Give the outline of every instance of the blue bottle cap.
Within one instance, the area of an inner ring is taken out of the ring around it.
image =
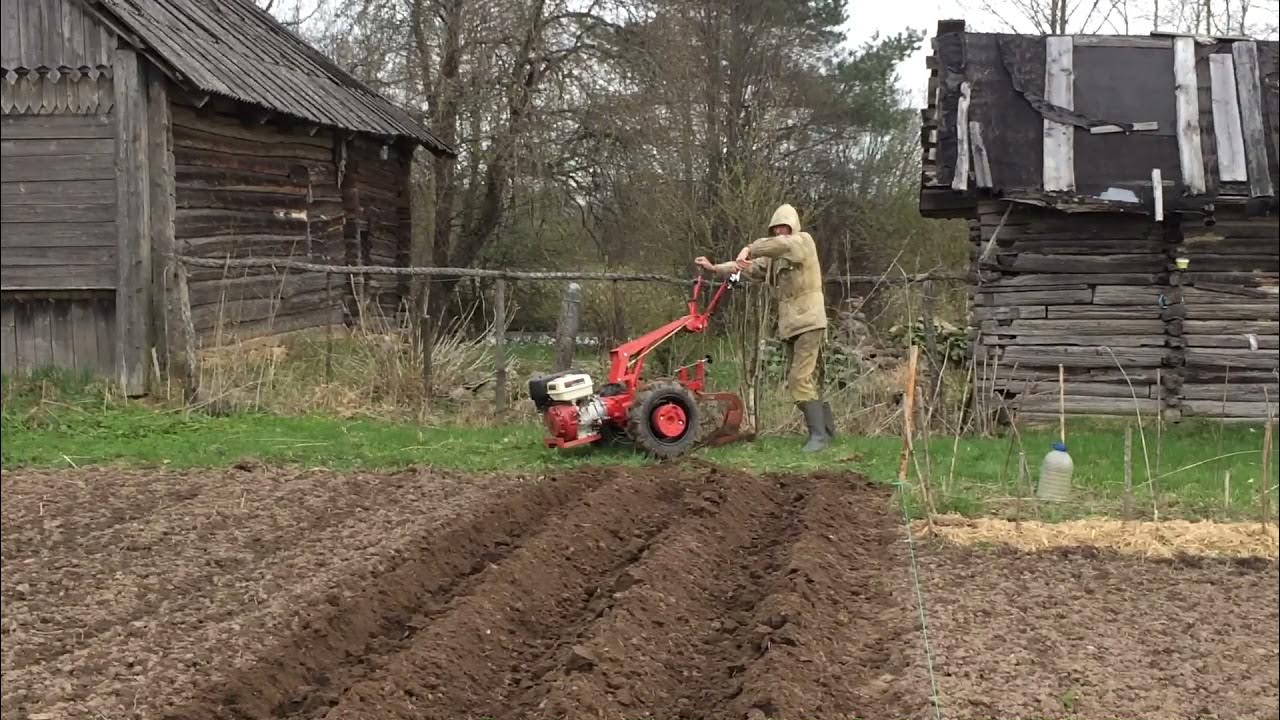
[[[1053,443],[1052,448],[1057,451],[1066,453],[1067,449],[1064,443],[1058,441]]]

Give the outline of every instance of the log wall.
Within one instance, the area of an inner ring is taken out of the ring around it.
[[[1055,414],[1058,407],[1058,365],[1064,366],[1067,413],[1132,415],[1136,408],[1147,415],[1163,409],[1169,416],[1264,417],[1268,408],[1262,390],[1269,391],[1275,413],[1277,349],[1277,264],[1280,260],[1280,244],[1274,219],[1222,221],[1208,229],[1201,220],[1158,224],[1145,217],[1110,214],[1069,214],[1017,205],[1004,217],[1005,205],[993,202],[981,204],[972,249],[978,281],[973,288],[971,322],[982,386],[1024,417]],[[1227,374],[1240,386],[1227,392],[1236,401],[1224,407],[1220,401]],[[1004,218],[987,259],[977,258]],[[1177,271],[1174,259],[1182,255],[1192,259],[1187,272]],[[1205,404],[1207,394],[1217,391],[1219,400],[1216,411]]]
[[[272,126],[245,123],[237,118],[174,103],[171,108],[175,181],[174,235],[178,253],[207,258],[291,258],[342,263],[346,257],[343,242],[344,217],[331,136],[326,132],[284,131]],[[189,280],[193,324],[200,344],[207,347],[232,337],[244,339],[327,325],[341,319],[341,284],[328,290],[325,275],[293,275],[241,270],[192,269]]]
[[[1277,365],[1280,360],[1280,302],[1276,280],[1280,275],[1280,227],[1273,218],[1251,220],[1227,215],[1211,226],[1187,220],[1181,224],[1177,254],[1191,259],[1187,271],[1173,273],[1180,283],[1175,294],[1181,319],[1181,372],[1174,377],[1179,384],[1174,401],[1175,412],[1182,416],[1233,418],[1266,416],[1270,400],[1270,413],[1276,416],[1280,390],[1277,384]]]
[[[294,258],[334,264],[407,265],[409,245],[408,159],[390,146],[384,159],[381,144],[303,126],[280,127],[176,102],[171,104],[175,182],[174,235],[178,253],[209,258]],[[205,348],[234,338],[247,339],[360,320],[372,306],[392,316],[400,306],[405,284],[397,278],[355,278],[309,274],[280,274],[272,271],[193,269],[189,281],[192,317],[199,344]]]
[[[348,219],[347,230],[347,262],[351,264],[409,266],[412,228],[410,213],[409,178],[410,157],[399,148],[381,145],[362,138],[353,138],[347,143],[345,153],[346,165],[342,183],[344,204]],[[389,319],[402,309],[400,304],[408,289],[407,279],[390,276],[370,276],[360,280],[353,288],[364,302],[366,311],[376,308],[378,316]]]

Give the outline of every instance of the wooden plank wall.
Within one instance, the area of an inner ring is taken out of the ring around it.
[[[111,53],[115,46],[113,35],[84,10],[77,0],[0,0],[0,66],[5,72],[6,77],[20,70],[60,73],[73,72],[93,76],[111,66]]]
[[[80,292],[35,293],[6,291],[0,298],[0,366],[5,374],[53,366],[91,372],[111,377],[115,369],[115,306],[113,293],[108,291]]]
[[[323,131],[311,135],[303,128],[287,131],[176,103],[171,105],[175,178],[174,233],[179,253],[212,258],[268,257],[325,260],[341,263],[345,258],[343,235],[344,218],[331,135]],[[189,279],[192,317],[200,346],[208,347],[232,338],[249,339],[340,322],[341,291],[328,291],[324,275],[193,268]]]
[[[27,74],[8,79],[0,80],[0,112],[7,114],[49,115],[66,113],[75,114],[105,114],[111,112],[114,104],[114,95],[111,76],[107,70],[93,76],[69,73],[58,75]]]
[[[72,0],[0,0],[0,267],[0,354],[5,373],[54,365],[116,377],[116,315],[113,289],[117,286],[117,190],[112,55],[115,37]]]
[[[982,283],[973,288],[972,323],[986,391],[1005,396],[1011,408],[1026,416],[1052,415],[1058,408],[1057,366],[1063,364],[1066,377],[1066,408],[1068,413],[1132,415],[1136,407],[1146,415],[1163,408],[1170,416],[1265,417],[1264,388],[1274,403],[1280,396],[1276,381],[1280,334],[1280,232],[1273,218],[1229,217],[1207,227],[1199,218],[1165,226],[1140,216],[1065,214],[1028,206],[1014,207],[1003,224],[989,258],[979,267]],[[975,260],[1005,213],[1002,203],[980,204],[980,237],[971,238]],[[1186,272],[1176,271],[1177,256],[1192,260]],[[1225,385],[1228,403],[1221,404]]]
[[[347,229],[347,262],[354,264],[404,266],[409,265],[411,226],[408,180],[409,163],[400,150],[391,146],[386,147],[386,158],[382,157],[384,146],[363,138],[353,138],[347,143],[346,170],[343,181],[343,193],[349,225]],[[369,311],[374,311],[377,318],[388,320],[394,319],[407,292],[408,284],[404,279],[391,276],[370,276],[354,288],[360,296],[353,298],[365,311],[357,316],[365,323],[372,321]]]
[[[6,289],[64,289],[113,288],[116,284],[116,213],[115,144],[112,117],[105,115],[6,115],[0,118],[0,194],[0,264],[3,268],[2,286]]]

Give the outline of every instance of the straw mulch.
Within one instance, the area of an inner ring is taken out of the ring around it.
[[[933,533],[946,542],[957,545],[995,544],[1010,546],[1023,551],[1036,551],[1054,548],[1087,546],[1147,557],[1167,558],[1182,555],[1218,557],[1260,557],[1276,559],[1280,554],[1280,535],[1275,524],[1173,520],[1156,522],[1090,519],[1050,523],[1031,521],[1018,522],[991,518],[971,519],[953,515],[939,515],[932,518]],[[919,537],[926,537],[930,528],[925,520],[915,520],[910,528]]]

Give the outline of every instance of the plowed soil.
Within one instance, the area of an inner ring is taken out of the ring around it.
[[[688,462],[648,469],[590,469],[545,476],[467,476],[415,470],[392,474],[343,474],[248,467],[218,472],[5,472],[3,480],[3,714],[5,718],[346,718],[494,718],[870,719],[935,717],[908,545],[888,490],[852,475],[756,476]],[[1276,567],[1273,561],[1143,561],[1079,552],[1035,555],[924,545],[917,547],[940,705],[946,718],[1026,717],[1275,718],[1277,699]]]

